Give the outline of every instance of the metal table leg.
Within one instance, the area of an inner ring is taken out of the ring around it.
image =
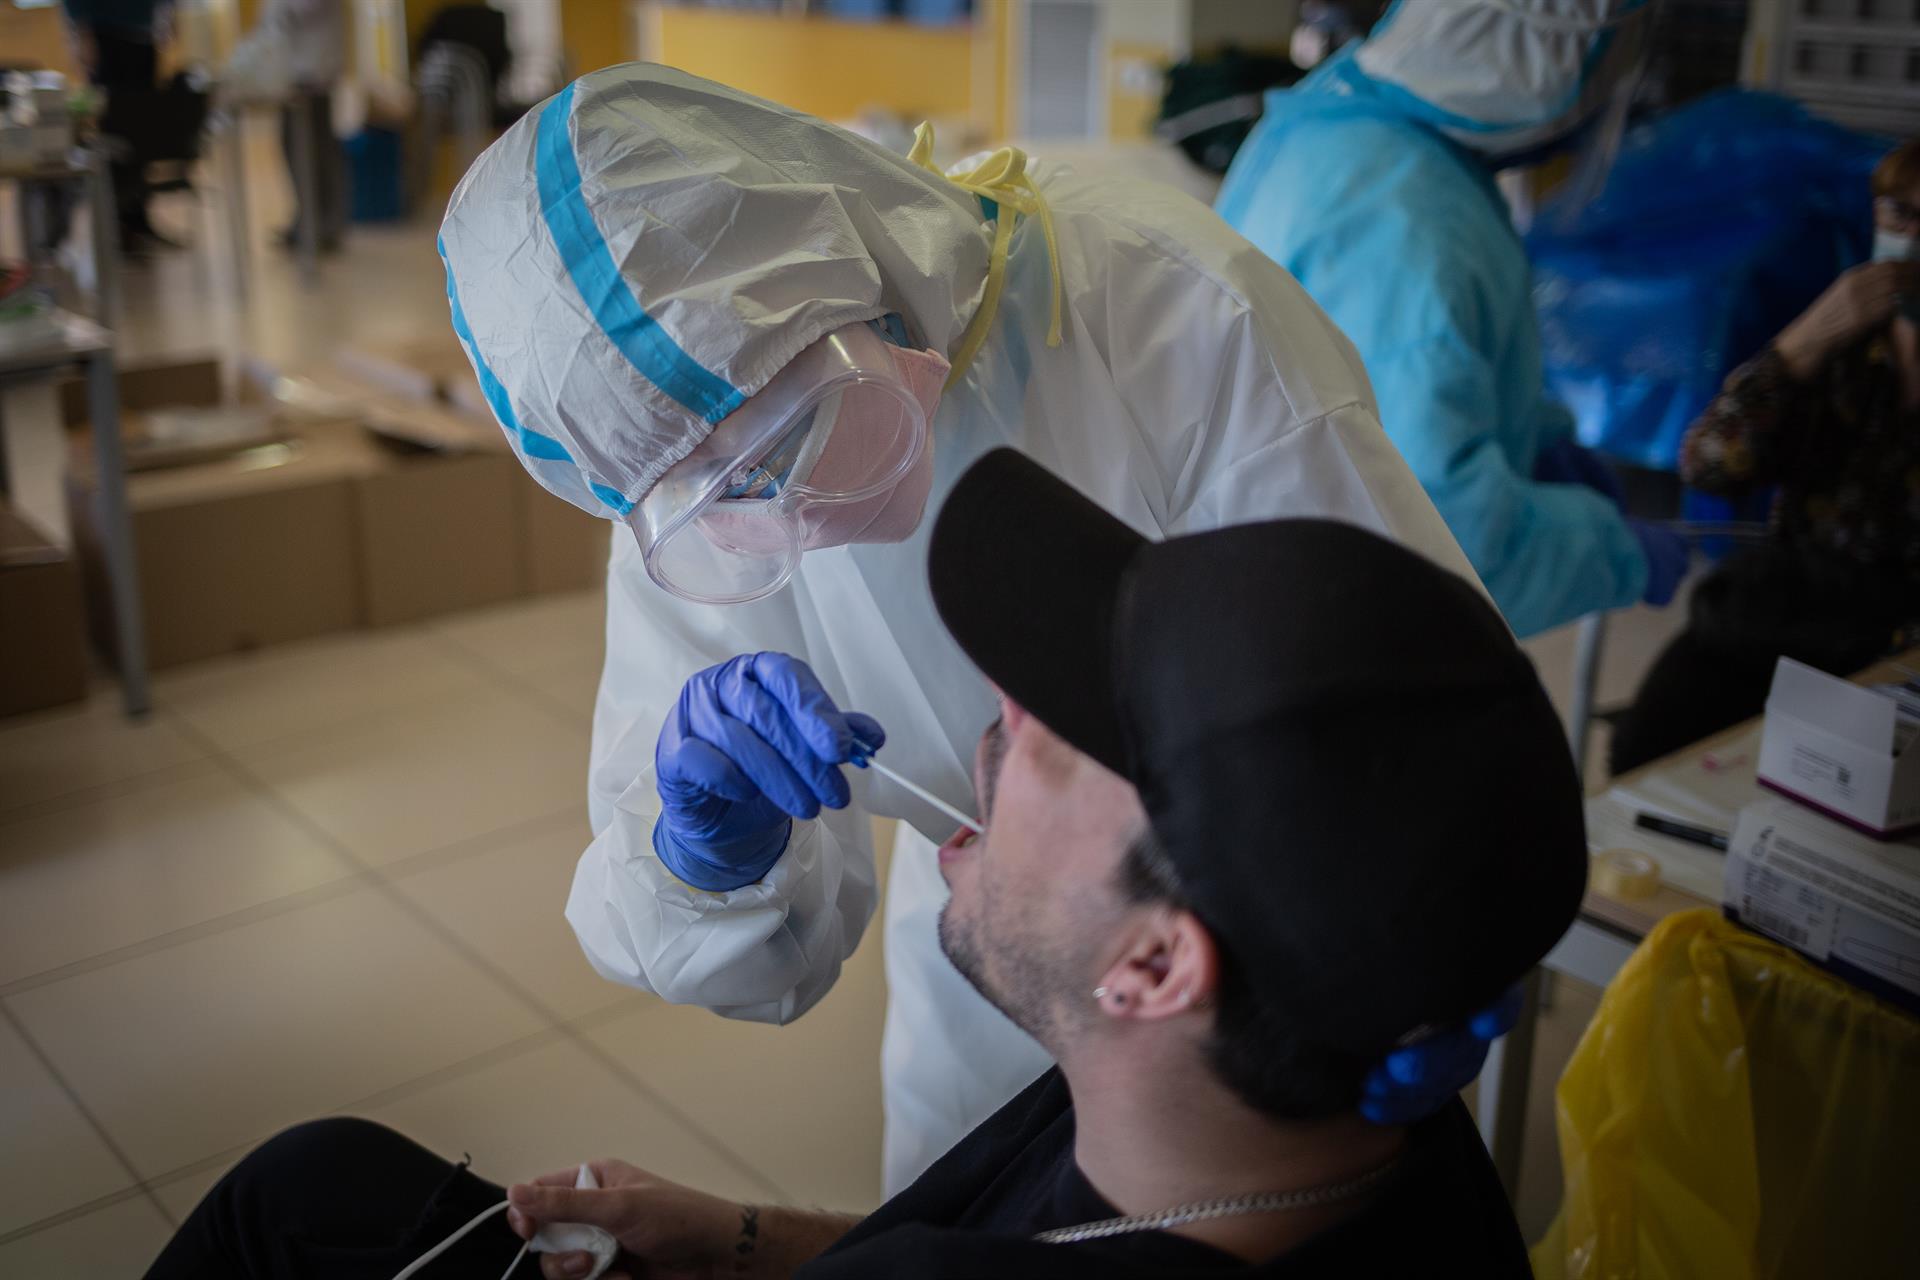
[[[1539,970],[1535,970],[1523,981],[1521,1009],[1514,1029],[1492,1045],[1478,1081],[1478,1125],[1510,1202],[1517,1196],[1524,1144],[1524,1134],[1538,1010]]]
[[[243,108],[233,107],[223,147],[226,187],[226,208],[236,296],[244,303],[249,299],[251,286],[251,235],[245,172],[244,140],[245,114]]]
[[[296,196],[299,210],[296,225],[297,252],[301,279],[304,286],[311,288],[317,283],[320,220],[323,215],[319,203],[318,148],[314,115],[304,97],[296,92],[290,103],[297,183]]]
[[[1603,652],[1606,627],[1606,613],[1597,611],[1583,617],[1578,625],[1574,663],[1572,698],[1569,709],[1568,726],[1569,741],[1577,775],[1584,791],[1593,712]]]
[[[119,283],[120,263],[119,227],[109,166],[104,150],[97,147],[89,151],[88,191],[92,226],[96,309],[99,323],[110,329],[119,330],[123,321]]]
[[[116,371],[111,351],[93,355],[87,362],[89,404],[95,463],[95,515],[111,585],[117,652],[125,709],[130,716],[144,715],[149,709],[148,679],[142,610],[126,492]]]

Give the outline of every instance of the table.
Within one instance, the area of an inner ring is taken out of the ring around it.
[[[1755,778],[1761,720],[1757,717],[1616,778],[1609,791],[1587,798],[1590,846],[1602,830],[1605,838],[1595,847],[1633,847],[1651,854],[1663,863],[1663,884],[1650,898],[1620,899],[1589,886],[1574,925],[1542,962],[1541,968],[1605,987],[1648,933],[1671,914],[1702,907],[1719,909],[1718,895],[1705,896],[1696,863],[1689,863],[1690,889],[1664,883],[1667,876],[1680,873],[1679,859],[1724,858],[1646,831],[1624,831],[1618,820],[1616,793],[1650,797],[1646,806],[1688,819],[1732,832],[1732,809],[1760,795]],[[1513,1031],[1491,1048],[1478,1085],[1480,1127],[1510,1198],[1516,1190],[1523,1139],[1540,978],[1538,970],[1525,981],[1521,1016]],[[1920,647],[1858,672],[1852,679],[1861,685],[1899,681],[1920,664]]]
[[[110,581],[112,610],[124,706],[129,715],[143,715],[149,708],[143,624],[126,493],[113,336],[107,328],[85,318],[62,311],[56,313],[57,332],[45,339],[13,348],[0,348],[0,391],[11,383],[56,376],[75,366],[83,369],[88,380],[89,419],[97,477],[95,518]],[[109,202],[105,218],[113,219]]]
[[[105,155],[98,147],[74,148],[65,159],[24,167],[0,167],[0,181],[19,184],[64,183],[79,185],[86,191],[90,215],[95,277],[93,306],[102,324],[114,325],[120,316],[118,223],[112,192],[110,173]],[[35,237],[29,224],[21,227],[23,243],[29,250]],[[23,223],[31,223],[32,206],[23,198],[20,202]]]

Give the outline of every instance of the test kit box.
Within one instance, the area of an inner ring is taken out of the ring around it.
[[[1920,748],[1908,750],[1920,734],[1920,700],[1896,690],[1867,688],[1829,675],[1784,656],[1777,665],[1766,708],[1757,773],[1760,784],[1807,804],[1834,818],[1883,839],[1920,828]]]
[[[1743,808],[1728,849],[1722,900],[1725,913],[1743,926],[1788,945],[1858,987],[1920,1015],[1920,844],[1877,840],[1779,797],[1768,797]]]

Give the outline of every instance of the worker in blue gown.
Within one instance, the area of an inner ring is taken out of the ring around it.
[[[1670,600],[1686,570],[1687,546],[1672,530],[1626,516],[1611,469],[1574,439],[1572,417],[1547,391],[1525,252],[1494,173],[1566,150],[1583,153],[1575,177],[1588,181],[1616,146],[1655,8],[1651,0],[1398,0],[1363,41],[1347,45],[1295,87],[1269,94],[1264,115],[1233,163],[1216,206],[1226,220],[1295,276],[1358,348],[1374,386],[1384,424],[1518,635],[1534,634],[1593,611]]]

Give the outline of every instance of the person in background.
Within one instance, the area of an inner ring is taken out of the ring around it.
[[[158,46],[169,37],[173,0],[61,0],[76,60],[88,81],[106,91],[107,102],[101,123],[107,137],[137,136],[138,130],[124,128],[125,112],[146,108],[156,87]],[[113,157],[110,166],[122,252],[138,257],[155,249],[179,247],[156,232],[149,219],[146,160],[136,149]]]
[[[293,86],[281,113],[282,145],[296,200],[294,219],[280,234],[280,244],[291,249],[299,244],[303,220],[316,217],[315,238],[321,252],[336,252],[345,234],[348,207],[347,171],[345,151],[333,128],[332,93],[344,72],[347,35],[346,0],[267,0],[260,25],[278,25],[286,41]],[[313,141],[315,192],[304,192],[298,153],[297,131],[303,123]]]
[[[1875,236],[1873,261],[1846,271],[1760,354],[1736,370],[1683,439],[1679,473],[1689,487],[1734,499],[1777,485],[1767,543],[1737,554],[1699,583],[1690,600],[1688,627],[1663,651],[1613,735],[1609,761],[1616,772],[1633,768],[1762,711],[1777,658],[1785,655],[1835,674],[1849,674],[1892,650],[1904,629],[1920,618],[1920,142],[1911,139],[1886,156],[1873,173]]]
[[[1298,1280],[1440,1274],[1518,1280],[1531,1274],[1518,1227],[1479,1135],[1458,1096],[1421,1121],[1375,1126],[1358,1114],[1370,1062],[1497,996],[1549,950],[1576,914],[1587,870],[1579,787],[1559,722],[1527,659],[1478,587],[1390,540],[1339,520],[1279,519],[1152,542],[1014,449],[989,452],[956,485],[936,524],[927,564],[932,600],[953,637],[1003,693],[972,758],[984,833],[957,832],[937,854],[950,894],[937,931],[946,960],[1058,1060],[905,1190],[867,1216],[733,1203],[612,1159],[593,1162],[597,1186],[577,1189],[574,1169],[503,1189],[372,1122],[334,1117],[290,1129],[247,1156],[211,1190],[148,1272],[148,1280],[387,1279],[470,1221],[476,1224],[421,1274],[491,1277],[544,1224],[588,1224],[612,1234],[611,1276],[862,1278],[1257,1276]],[[562,1250],[539,1255],[547,1278],[592,1276],[595,1256]],[[1421,645],[1403,644],[1405,618],[1421,619]]]
[[[1235,159],[1215,206],[1226,220],[1289,271],[1360,350],[1379,403],[1382,421],[1516,632],[1528,636],[1596,610],[1670,600],[1687,567],[1687,545],[1671,531],[1626,517],[1607,464],[1573,440],[1571,415],[1546,390],[1527,256],[1494,179],[1496,170],[1540,161],[1586,140],[1591,155],[1606,158],[1624,118],[1654,6],[1649,0],[1421,0],[1393,5],[1364,41],[1345,46],[1292,89],[1269,93],[1265,115]]]

